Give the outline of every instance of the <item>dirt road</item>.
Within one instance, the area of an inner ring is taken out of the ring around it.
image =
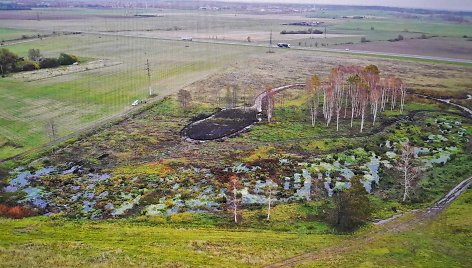
[[[255,103],[253,104],[255,105],[250,108],[256,109],[258,112],[262,112],[262,103],[263,99],[267,96],[267,92],[265,91],[263,91],[255,97],[254,101]],[[299,83],[297,84],[293,84],[279,87],[271,89],[273,90],[271,91],[275,94],[284,90],[296,87],[304,87],[305,85],[306,84]]]
[[[421,55],[380,52],[373,51],[355,50],[336,49],[326,48],[320,48],[292,47],[291,50],[303,50],[308,51],[329,52],[340,53],[364,56],[367,55],[371,56],[390,57],[406,58],[438,61],[458,63],[472,64],[472,60],[455,58],[441,57]],[[82,34],[96,35],[109,36],[118,36],[132,38],[136,38],[151,39],[165,41],[178,41],[181,39],[160,37],[146,36],[141,36],[137,34],[116,33],[112,32],[88,31],[81,31]],[[264,44],[249,43],[220,40],[216,41],[217,40],[197,39],[199,40],[194,39],[192,42],[199,43],[206,43],[237,46],[268,47]],[[65,33],[72,32],[76,31],[70,31],[64,30]]]

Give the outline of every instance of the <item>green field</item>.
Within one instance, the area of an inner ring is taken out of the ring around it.
[[[20,39],[25,35],[25,36],[29,36],[37,34],[36,32],[25,30],[18,29],[4,28],[0,28],[0,41],[5,41],[9,40]]]
[[[118,65],[102,68],[97,70],[74,73],[28,82],[21,81],[22,79],[6,77],[0,81],[1,135],[10,141],[10,145],[1,148],[0,158],[8,157],[48,142],[48,123],[52,121],[56,125],[59,136],[64,136],[91,125],[99,120],[131,109],[131,103],[137,99],[146,99],[148,92],[147,85],[146,60],[149,59],[151,67],[151,83],[158,98],[174,93],[179,89],[210,74],[223,67],[232,60],[258,51],[259,49],[240,47],[231,48],[224,46],[193,43],[189,48],[180,42],[150,40],[146,39],[131,39],[124,37],[101,37],[90,35],[83,36],[64,36],[45,39],[41,41],[10,46],[8,48],[21,56],[25,56],[30,48],[39,48],[45,56],[56,57],[62,52],[73,53],[89,61],[105,59],[115,61]]]
[[[195,227],[182,224],[172,227],[164,226],[151,222],[139,222],[132,220],[104,221],[93,222],[87,221],[74,221],[63,219],[51,219],[38,217],[21,220],[0,219],[0,259],[4,265],[11,267],[33,265],[37,267],[64,266],[82,267],[99,265],[103,267],[122,266],[155,266],[159,267],[178,266],[250,267],[269,263],[279,259],[312,250],[316,250],[339,243],[344,237],[333,235],[304,235],[267,231],[253,231],[249,229],[223,229],[207,227]]]

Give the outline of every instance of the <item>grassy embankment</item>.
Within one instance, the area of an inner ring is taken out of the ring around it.
[[[371,229],[364,229],[355,235],[311,234],[303,234],[245,229],[224,229],[212,227],[208,220],[202,220],[196,225],[182,222],[182,218],[170,217],[171,224],[150,220],[140,221],[136,219],[101,221],[76,221],[53,218],[36,217],[19,220],[0,219],[0,258],[3,264],[10,267],[34,265],[38,267],[55,266],[135,266],[152,265],[157,266],[180,265],[234,267],[258,266],[305,252],[316,251],[323,248],[334,246],[333,251],[347,239],[354,239],[359,235],[368,235]],[[470,222],[472,193],[470,190],[452,204],[436,221],[400,233],[376,232],[367,242],[360,244],[353,251],[321,256],[321,260],[303,265],[307,267],[337,267],[341,265],[369,267],[417,266],[432,267],[467,267],[471,257],[470,251],[472,226]]]

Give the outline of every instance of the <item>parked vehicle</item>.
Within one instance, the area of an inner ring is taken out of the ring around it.
[[[291,47],[290,44],[286,43],[278,43],[277,46],[281,48],[290,48]]]

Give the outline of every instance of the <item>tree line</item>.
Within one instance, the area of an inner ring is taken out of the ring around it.
[[[0,71],[3,77],[4,76],[10,73],[26,71],[30,71],[42,69],[47,68],[53,68],[58,67],[62,65],[71,65],[79,61],[78,57],[74,55],[65,53],[61,53],[58,58],[48,58],[43,56],[39,49],[30,49],[28,52],[28,58],[21,57],[16,54],[5,48],[1,48],[0,51]]]
[[[326,81],[322,82],[319,76],[315,75],[308,78],[306,82],[306,90],[308,97],[308,105],[310,112],[312,126],[315,126],[318,113],[322,112],[327,127],[332,121],[336,119],[336,129],[339,130],[339,120],[342,115],[345,119],[349,114],[351,121],[350,126],[353,127],[354,118],[360,118],[361,121],[360,132],[363,132],[366,115],[369,110],[373,118],[372,123],[374,126],[377,119],[378,113],[384,111],[389,105],[391,110],[399,106],[401,112],[403,112],[406,93],[406,88],[402,80],[396,76],[390,75],[384,78],[380,78],[380,72],[377,66],[373,65],[369,65],[363,68],[358,66],[339,66],[332,69]]]

